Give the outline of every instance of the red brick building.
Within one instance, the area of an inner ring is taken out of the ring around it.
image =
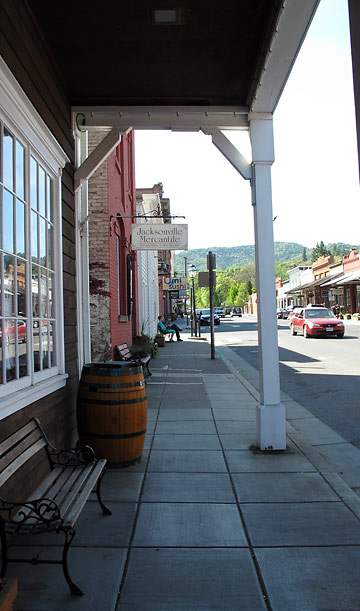
[[[136,251],[131,251],[131,225],[136,214],[134,140],[133,132],[123,136],[121,142],[115,150],[90,178],[88,194],[89,204],[89,249],[90,291],[90,321],[92,360],[107,360],[112,358],[114,346],[124,342],[131,344],[133,338],[138,332],[138,292],[136,257]],[[97,132],[89,136],[89,151],[93,150],[105,136],[104,132]]]

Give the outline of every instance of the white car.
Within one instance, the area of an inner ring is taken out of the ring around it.
[[[221,318],[221,317],[225,317],[225,312],[223,308],[219,307],[214,307],[214,313]]]

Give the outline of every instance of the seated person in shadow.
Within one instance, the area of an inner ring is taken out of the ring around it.
[[[177,337],[177,341],[183,341],[180,337],[180,332],[181,330],[179,326],[174,323],[172,323],[172,321],[171,317],[170,317],[166,319],[166,323],[165,323],[167,328],[175,331]]]
[[[170,333],[171,335],[171,340],[169,340],[174,342],[173,337],[176,333],[177,339],[177,341],[184,341],[180,339],[180,334],[178,325],[174,325],[169,326],[165,321],[163,316],[159,316],[158,319],[158,328],[161,333]],[[175,330],[174,326],[177,328]]]

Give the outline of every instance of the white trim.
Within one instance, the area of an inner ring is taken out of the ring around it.
[[[46,381],[38,383],[34,386],[27,387],[11,394],[1,401],[0,414],[0,420],[1,420],[25,407],[30,404],[65,386],[68,375],[66,374],[54,376]]]
[[[88,180],[100,166],[110,155],[114,151],[121,141],[122,136],[122,132],[115,128],[113,128],[82,163],[75,172],[74,177],[75,192],[79,189],[83,180]],[[126,133],[132,129],[130,128],[124,132]]]
[[[70,160],[58,143],[51,132],[14,77],[0,55],[0,109],[5,113],[9,126],[14,126],[22,135],[25,140],[30,142],[44,162],[57,174],[59,167],[64,167]]]
[[[240,129],[249,129],[247,114],[250,108],[242,106],[156,106],[103,106],[83,107],[77,106],[72,108],[73,116],[73,124],[79,131],[90,130],[104,130],[114,127],[122,131],[129,129],[149,129],[154,130],[159,129],[163,130],[198,131],[203,128],[218,128],[223,130]],[[81,124],[76,119],[81,117]]]
[[[88,227],[88,182],[82,179],[80,189],[75,192],[76,222],[75,236],[76,242],[76,280],[77,302],[77,330],[78,352],[78,372],[80,377],[83,365],[91,361],[90,311],[89,278]],[[88,132],[75,132],[75,149],[76,165],[80,166],[83,161],[87,158],[88,150]]]
[[[30,154],[34,157],[50,176],[53,182],[53,193],[54,215],[52,220],[54,229],[54,266],[55,318],[54,336],[56,361],[54,366],[39,372],[34,372],[31,364],[32,354],[32,339],[29,334],[27,345],[28,369],[29,375],[0,386],[0,420],[66,385],[64,339],[63,286],[62,246],[62,217],[61,176],[62,170],[68,158],[0,56],[0,118],[26,148],[25,163],[26,167],[25,198],[28,203],[28,211],[26,223],[27,244],[29,239],[31,207],[29,193],[30,171],[29,173]],[[32,264],[30,255],[27,266],[27,311],[31,312],[31,268]]]
[[[283,0],[277,22],[274,27],[272,36],[269,46],[262,55],[263,59],[255,81],[253,89],[250,95],[250,110],[257,112],[274,112],[290,74],[320,1],[321,0]]]

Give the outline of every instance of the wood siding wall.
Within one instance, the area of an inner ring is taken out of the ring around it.
[[[2,421],[0,435],[3,439],[34,415],[40,418],[51,441],[58,446],[67,446],[76,439],[75,401],[78,383],[77,358],[75,253],[75,211],[73,182],[74,162],[74,142],[71,131],[71,109],[57,69],[35,20],[24,0],[0,0],[0,54],[27,95],[71,161],[64,168],[62,179],[63,252],[64,307],[66,372],[69,376],[66,387],[10,416]]]

